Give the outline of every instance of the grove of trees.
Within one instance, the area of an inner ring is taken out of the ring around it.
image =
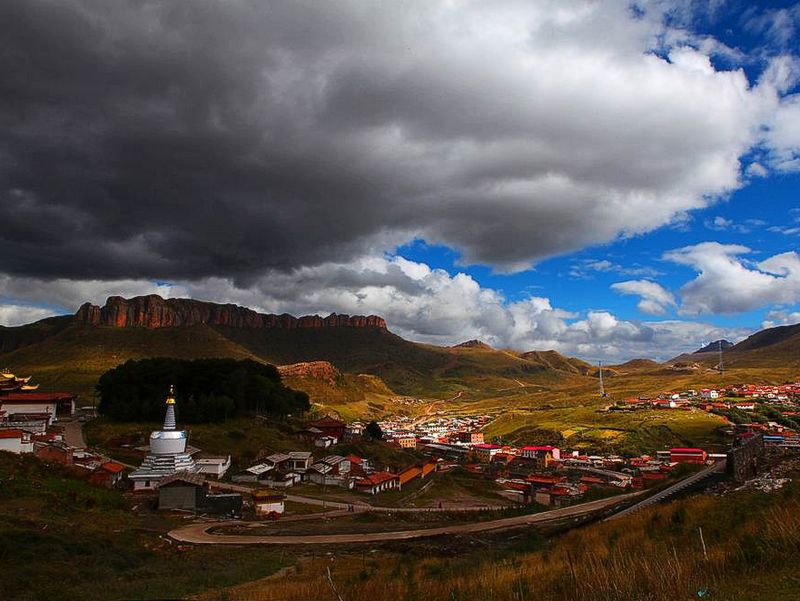
[[[170,385],[174,385],[178,420],[183,423],[200,423],[221,421],[227,418],[247,413],[256,413],[277,416],[306,412],[310,407],[308,394],[284,386],[276,367],[250,360],[220,359],[201,359],[189,360],[169,358],[151,358],[139,360],[130,360],[104,373],[98,380],[99,412],[115,421],[160,421],[164,415],[166,398]]]

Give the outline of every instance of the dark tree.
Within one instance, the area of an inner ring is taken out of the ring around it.
[[[365,429],[366,432],[369,437],[374,440],[383,440],[383,433],[378,423],[374,420],[368,423]]]
[[[97,389],[100,399],[99,412],[117,421],[158,421],[163,418],[165,397],[170,385],[175,385],[178,418],[185,423],[217,422],[244,413],[255,413],[279,416],[307,411],[310,407],[308,395],[284,386],[276,367],[249,360],[219,359],[186,360],[169,358],[155,358],[136,361],[131,360],[103,374],[98,381]]]

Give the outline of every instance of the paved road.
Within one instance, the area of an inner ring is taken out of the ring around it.
[[[642,493],[631,493],[536,514],[518,516],[489,521],[424,529],[389,532],[379,532],[359,534],[299,535],[280,535],[268,536],[252,535],[212,534],[209,530],[231,522],[203,523],[195,523],[172,530],[168,536],[180,542],[197,544],[251,545],[290,544],[346,544],[351,543],[396,541],[444,535],[467,534],[505,529],[534,524],[542,524],[558,520],[579,517],[629,500]],[[250,526],[253,522],[238,523]]]
[[[64,427],[64,438],[67,445],[77,448],[86,448],[86,444],[83,435],[83,423],[74,418],[68,421],[64,420],[59,423]]]
[[[678,482],[656,494],[649,497],[605,519],[605,521],[615,520],[667,499],[673,495],[678,493],[697,483],[725,470],[726,466],[726,460],[722,459]]]
[[[488,504],[462,507],[395,507],[375,506],[362,502],[350,503],[326,500],[296,495],[286,494],[286,500],[303,504],[345,510],[352,506],[357,511],[366,511],[382,513],[418,513],[441,512],[472,512],[501,509],[506,506],[497,505],[493,506]],[[254,489],[250,487],[222,482],[211,482],[210,486],[216,489],[251,494]]]

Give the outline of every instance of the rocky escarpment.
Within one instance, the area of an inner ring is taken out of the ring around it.
[[[332,364],[326,361],[313,361],[311,362],[304,362],[287,365],[278,366],[278,370],[281,376],[285,378],[313,378],[325,381],[333,385],[342,374]]]
[[[311,328],[316,329],[340,327],[386,329],[386,320],[377,316],[352,316],[335,313],[323,318],[317,315],[305,316],[299,318],[286,314],[278,315],[261,313],[233,304],[220,304],[181,298],[165,299],[157,295],[149,295],[127,299],[117,296],[109,297],[103,307],[87,303],[81,306],[75,314],[75,320],[85,324],[118,327],[133,327],[156,328],[188,326],[203,324],[239,328],[268,329],[272,328],[291,329]]]

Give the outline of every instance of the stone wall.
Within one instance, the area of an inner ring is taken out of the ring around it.
[[[763,436],[758,434],[748,439],[740,439],[728,453],[727,458],[727,464],[726,468],[729,476],[736,482],[743,482],[754,477],[757,473],[758,463],[764,452]]]

